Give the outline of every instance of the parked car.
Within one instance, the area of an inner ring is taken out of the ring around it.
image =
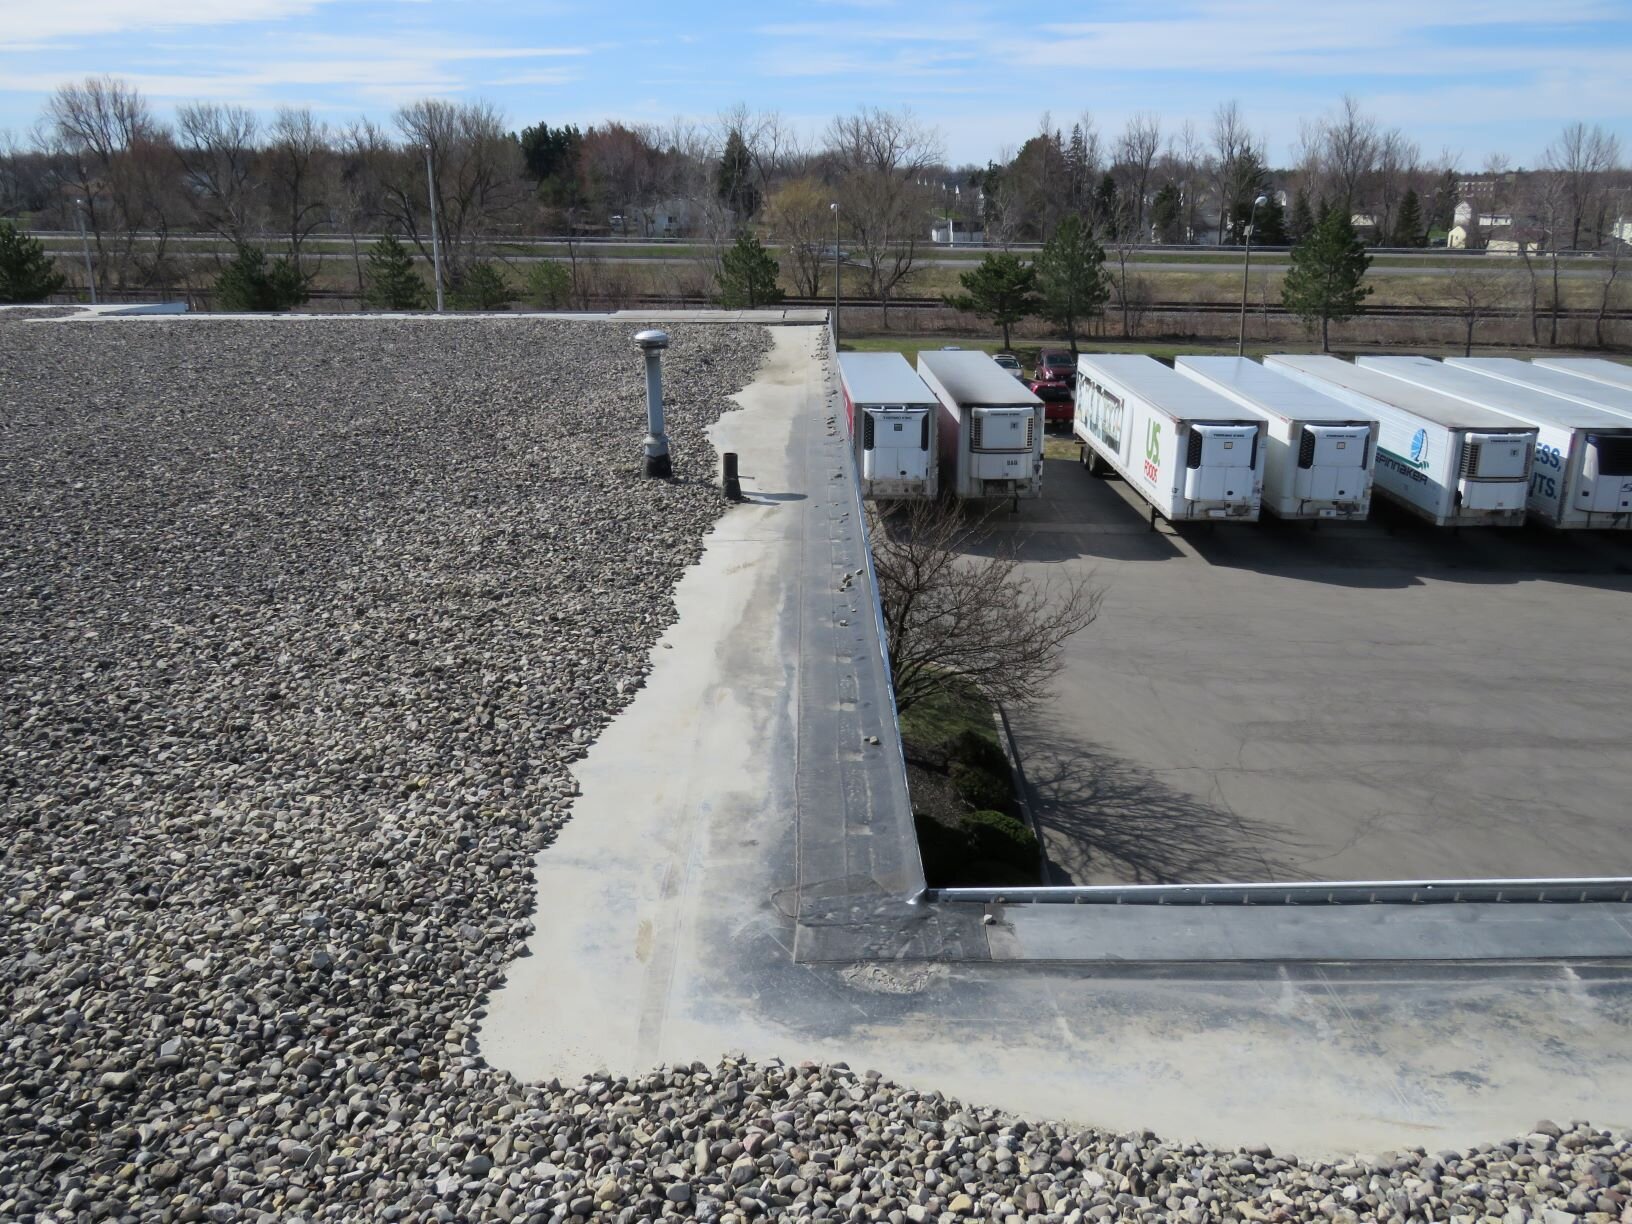
[[[1022,365],[1017,356],[1008,352],[999,352],[994,355],[993,359],[996,364],[1008,371],[1017,379],[1024,379]]]
[[[1038,381],[1074,381],[1076,368],[1076,358],[1067,350],[1045,350],[1040,351],[1037,365],[1032,375]]]
[[[1027,387],[1044,402],[1045,428],[1057,428],[1069,429],[1074,416],[1074,395],[1073,380],[1034,378],[1026,381]]]

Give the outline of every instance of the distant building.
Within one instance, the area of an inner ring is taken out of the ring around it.
[[[933,244],[958,246],[969,245],[975,246],[984,245],[984,228],[981,223],[954,219],[944,219],[933,223],[931,237]]]

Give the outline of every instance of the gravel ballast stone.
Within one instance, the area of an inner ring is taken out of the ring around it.
[[[0,832],[0,1220],[639,1220],[653,1217],[932,1220],[1618,1220],[1627,1209],[1632,1153],[1624,1139],[1573,1121],[1465,1152],[1399,1151],[1328,1163],[1021,1121],[836,1065],[726,1060],[525,1086],[481,1061],[473,1036],[483,1000],[524,945],[534,900],[531,861],[571,814],[571,765],[640,686],[652,643],[673,618],[672,588],[723,507],[704,430],[752,378],[770,343],[761,327],[674,325],[664,371],[677,481],[641,477],[644,379],[630,324],[525,320],[0,323]]]

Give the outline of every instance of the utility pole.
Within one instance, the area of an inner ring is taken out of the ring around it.
[[[76,202],[76,217],[81,241],[83,258],[85,265],[90,303],[94,305],[98,302],[97,291],[85,224],[84,209],[84,200],[80,197]]]
[[[1246,229],[1239,331],[1237,356],[1244,356],[1245,323],[1247,300],[1251,242],[1257,208],[1267,202],[1267,196],[1260,195],[1255,200],[1249,212],[1249,219]]]
[[[428,141],[425,148],[425,154],[431,225],[431,238],[433,249],[433,265],[435,289],[435,309],[438,314],[444,312],[444,296],[442,262],[438,231],[437,197],[432,160],[431,146]]]
[[[836,352],[839,346],[840,324],[840,286],[841,282],[839,232],[839,204],[835,201],[830,205],[834,218],[834,303],[833,322],[834,346]]]

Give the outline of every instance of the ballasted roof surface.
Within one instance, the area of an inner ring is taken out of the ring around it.
[[[1233,356],[1179,356],[1175,362],[1175,370],[1188,377],[1200,376],[1210,388],[1263,413],[1284,421],[1345,422],[1370,419],[1355,406],[1249,359]]]
[[[1151,357],[1137,354],[1080,354],[1078,364],[1079,372],[1095,375],[1178,419],[1209,421],[1257,420],[1260,416],[1245,409],[1239,403],[1191,378],[1179,374]]]
[[[839,362],[844,384],[852,402],[862,404],[937,404],[936,398],[902,354],[892,353],[849,353],[840,355]]]
[[[1302,354],[1278,354],[1265,357],[1267,365],[1296,371],[1369,400],[1392,407],[1449,429],[1510,432],[1519,426],[1513,418],[1403,381],[1329,356]]]
[[[1632,430],[1632,418],[1563,398],[1540,389],[1495,378],[1470,370],[1415,356],[1361,357],[1360,364],[1365,368],[1511,416],[1526,423],[1554,425],[1569,429],[1603,429]]]
[[[972,350],[928,350],[917,353],[919,366],[930,370],[942,385],[960,404],[982,406],[1038,406],[1043,402],[1008,371],[999,366],[985,353]]]

